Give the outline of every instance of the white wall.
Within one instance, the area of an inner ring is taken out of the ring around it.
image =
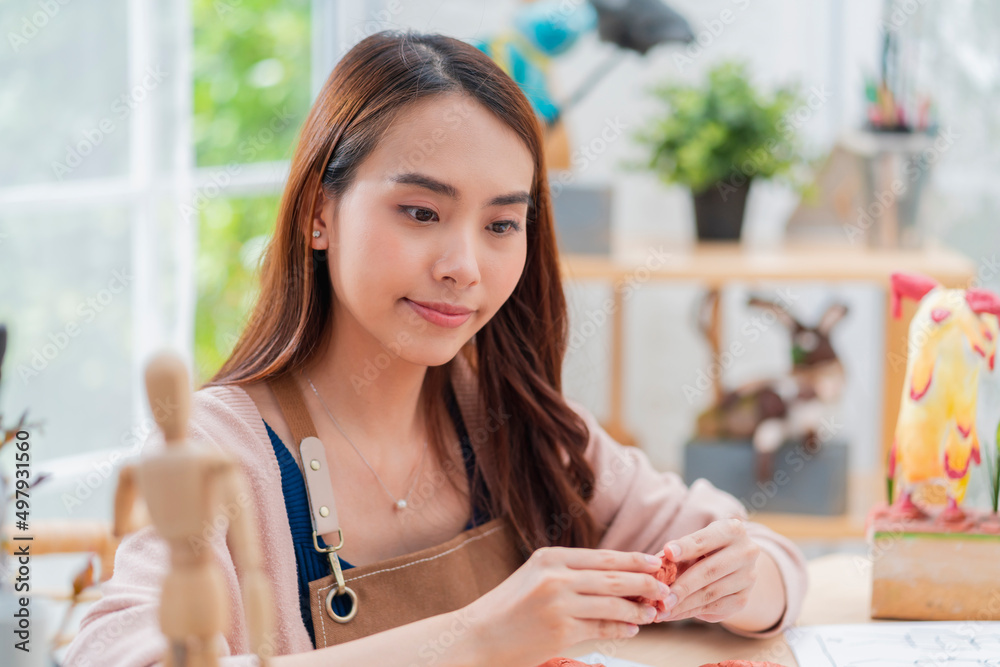
[[[828,98],[803,126],[809,145],[818,152],[827,148],[840,129],[860,117],[861,66],[874,67],[877,48],[878,3],[868,1],[800,0],[681,0],[670,4],[685,15],[706,46],[698,52],[669,47],[651,51],[645,59],[633,54],[567,116],[571,143],[577,150],[598,136],[609,120],[618,120],[627,131],[573,177],[579,183],[612,183],[615,190],[613,221],[616,236],[655,234],[681,245],[693,240],[693,214],[688,193],[680,188],[668,189],[648,175],[622,170],[621,161],[641,156],[627,136],[655,107],[645,99],[643,90],[654,82],[696,80],[720,58],[746,59],[761,85],[777,85],[795,79]],[[706,345],[693,325],[692,315],[703,290],[698,287],[648,283],[627,303],[626,414],[630,425],[658,467],[680,469],[682,445],[691,432],[695,415],[710,399],[691,405],[681,389],[711,363]],[[849,394],[843,407],[845,434],[854,442],[856,466],[873,467],[879,428],[882,300],[869,289],[853,286],[831,290],[795,284],[794,293],[801,296],[800,317],[814,319],[831,298],[845,299],[853,310],[834,336],[850,373]],[[501,25],[517,3],[427,2],[409,2],[393,19],[396,26],[442,32],[461,38],[484,37]],[[602,417],[607,415],[609,327],[568,355],[565,372],[566,391]],[[786,218],[796,202],[794,195],[779,186],[755,186],[749,204],[746,235],[749,242],[770,243],[780,239]],[[727,381],[736,382],[788,368],[787,335],[776,326],[755,342],[746,340],[747,353],[728,371]],[[561,94],[565,95],[614,49],[590,35],[554,64],[553,78]],[[570,284],[567,289],[575,327],[611,292],[601,286]],[[749,313],[743,306],[748,291],[741,285],[726,295],[724,314],[728,339],[734,340]]]
[[[776,85],[794,80],[827,98],[801,128],[809,148],[821,155],[841,132],[863,123],[863,76],[876,73],[881,42],[882,3],[872,0],[673,0],[669,4],[686,16],[705,46],[690,62],[679,59],[677,46],[654,50],[643,59],[633,54],[567,116],[571,145],[577,150],[599,136],[607,121],[617,119],[630,131],[653,111],[642,90],[653,82],[698,80],[714,62],[729,57],[747,61],[761,85]],[[936,163],[922,215],[922,224],[988,269],[1000,242],[1000,199],[989,185],[1000,172],[1000,137],[996,103],[1000,102],[999,47],[1000,9],[986,0],[924,1],[918,13],[905,15],[906,28],[926,36],[932,47],[923,52],[923,71],[940,107],[942,125],[958,130],[959,141]],[[691,432],[694,416],[705,404],[690,405],[681,388],[710,363],[706,346],[691,322],[701,291],[697,286],[647,285],[628,303],[626,404],[628,421],[658,467],[679,469],[682,445]],[[858,470],[874,469],[879,463],[881,418],[884,300],[875,290],[861,285],[839,286],[792,285],[795,294],[802,296],[795,312],[805,320],[815,319],[830,300],[844,299],[852,311],[836,330],[834,341],[848,368],[849,386],[842,408],[843,433],[852,443],[852,466]],[[692,209],[687,191],[663,186],[652,177],[622,170],[621,161],[641,156],[625,134],[573,176],[578,183],[613,183],[615,194],[613,225],[616,237],[656,234],[679,245],[694,238]],[[399,7],[391,25],[444,33],[461,38],[484,37],[505,23],[518,2],[418,1],[386,4]],[[607,394],[608,326],[566,358],[566,392],[582,401],[599,416],[606,416]],[[756,184],[748,204],[745,239],[752,244],[769,244],[779,241],[796,196],[778,184]],[[731,367],[726,378],[729,384],[784,370],[789,365],[787,335],[777,326],[756,341],[745,341],[748,352]],[[589,36],[553,65],[553,79],[562,95],[569,93],[613,48]],[[605,288],[579,284],[567,286],[576,326],[610,293]],[[724,310],[728,340],[736,339],[746,318],[753,314],[744,307],[748,286],[740,286],[727,295]],[[1000,283],[995,274],[983,283],[989,287]]]

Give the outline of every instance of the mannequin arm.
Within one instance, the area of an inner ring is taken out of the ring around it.
[[[134,532],[151,523],[149,515],[144,502],[136,503],[139,492],[137,480],[137,469],[135,465],[126,465],[120,471],[114,501],[114,511],[113,536],[119,539],[130,533]]]

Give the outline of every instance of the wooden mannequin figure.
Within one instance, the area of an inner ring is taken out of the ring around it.
[[[160,610],[161,628],[169,643],[165,667],[215,667],[218,663],[218,636],[228,628],[231,621],[226,586],[205,534],[206,526],[214,526],[222,507],[238,509],[228,512],[228,543],[238,570],[244,573],[241,584],[251,649],[265,666],[271,651],[268,638],[273,626],[271,598],[268,582],[261,569],[259,547],[254,536],[258,524],[237,462],[219,451],[193,445],[186,437],[192,395],[184,362],[170,351],[156,355],[147,366],[145,378],[148,397],[157,423],[164,435],[165,445],[161,451],[143,457],[141,462],[121,469],[115,500],[115,536],[123,536],[150,521],[170,548],[170,569],[163,582]],[[144,498],[148,519],[136,518],[136,496]]]

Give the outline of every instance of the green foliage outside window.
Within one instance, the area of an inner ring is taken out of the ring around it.
[[[195,361],[197,386],[209,379],[227,358],[244,326],[258,291],[257,267],[260,256],[273,231],[279,200],[278,195],[243,199],[219,199],[211,202],[202,210],[196,270],[197,280],[197,296],[195,335]]]
[[[197,167],[217,167],[220,174],[240,172],[245,164],[290,159],[298,131],[311,104],[310,77],[310,4],[308,0],[193,0],[194,138]],[[215,198],[195,197],[198,211],[197,300],[195,323],[195,386],[207,380],[221,366],[243,328],[257,290],[257,260],[274,227],[279,196],[234,198],[223,189]]]
[[[193,12],[194,34],[194,136],[197,166],[204,166],[279,160],[290,157],[294,139],[311,103],[310,80],[310,3],[306,0],[194,0]],[[264,128],[270,128],[274,137],[269,140]],[[285,119],[283,126],[275,120]]]

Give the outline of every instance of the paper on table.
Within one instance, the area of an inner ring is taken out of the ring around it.
[[[809,626],[792,628],[785,632],[785,637],[799,665],[811,667],[862,667],[904,665],[950,665],[956,667],[971,665],[982,667],[1000,667],[1000,622],[972,621],[950,621],[946,622],[881,622],[868,624]]]
[[[650,667],[650,666],[640,663],[609,657],[599,652],[595,652],[574,659],[589,664],[603,664],[607,667]]]

